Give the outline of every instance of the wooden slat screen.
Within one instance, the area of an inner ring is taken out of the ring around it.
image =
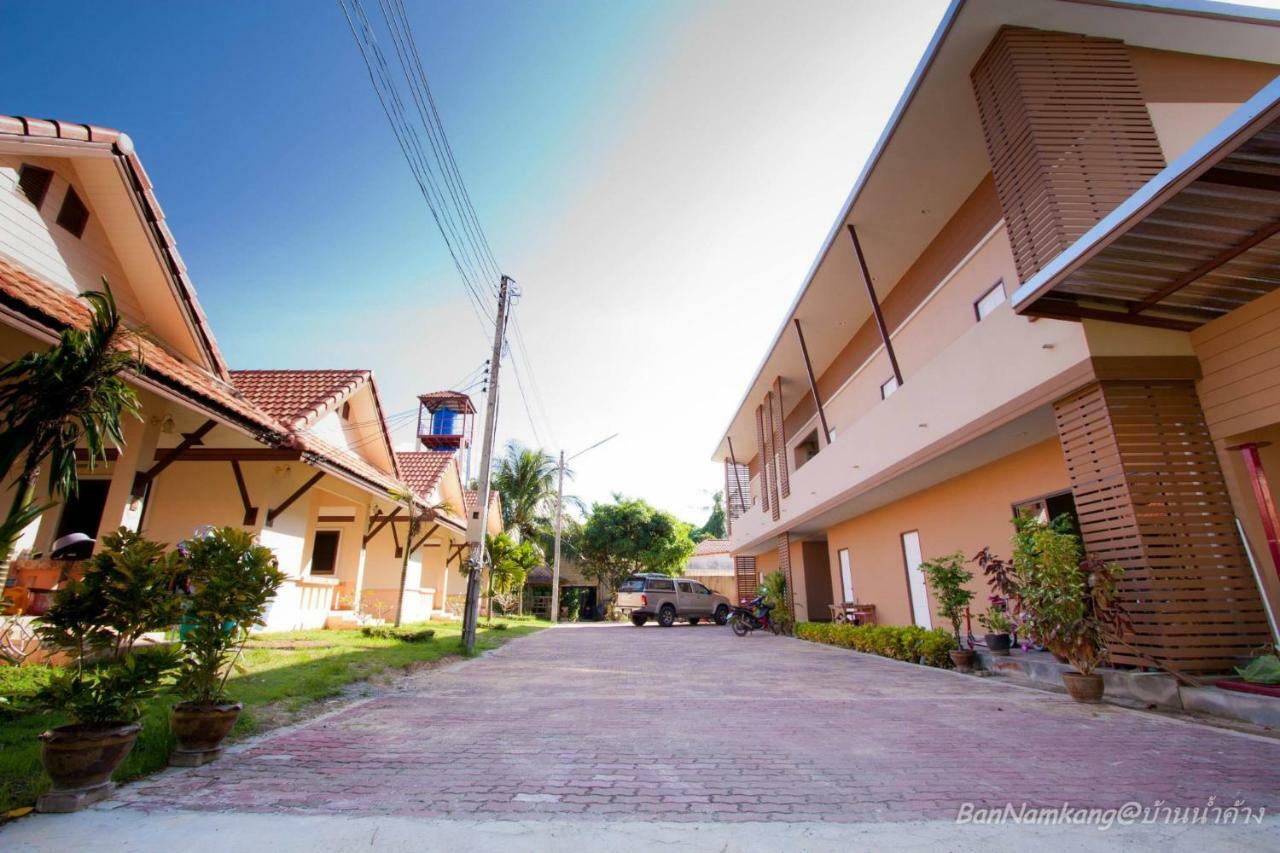
[[[1166,165],[1128,53],[1123,42],[1074,34],[1007,27],[1001,29],[971,74],[1001,207],[1021,280],[1027,280]]]
[[[781,377],[775,377],[772,393],[771,415],[774,428],[773,439],[778,476],[779,490],[781,497],[790,497],[789,473],[784,416],[784,410],[781,388]]]
[[[783,605],[794,619],[794,593],[789,534],[783,533],[778,537],[777,542],[779,568],[783,573],[786,583],[786,599]]]
[[[1091,385],[1055,403],[1055,414],[1086,549],[1093,556],[1125,566],[1122,595],[1133,622],[1133,635],[1121,639],[1151,658],[1185,671],[1228,671],[1237,657],[1268,641],[1269,632],[1256,584],[1235,525],[1235,513],[1192,381],[1107,381]],[[1115,663],[1147,665],[1141,656],[1115,644],[1111,655]]]
[[[754,598],[758,587],[758,582],[756,560],[755,556],[735,556],[734,558],[737,592],[740,604],[745,603]]]
[[[763,410],[762,430],[763,434],[765,464],[762,469],[767,472],[767,483],[772,519],[776,521],[780,519],[781,512],[778,488],[777,457],[774,439],[776,432],[773,415],[773,396],[771,391],[766,394]]]
[[[767,448],[765,434],[763,406],[757,406],[755,414],[759,471],[759,493],[763,511],[770,511],[771,504],[769,497],[770,492],[769,483],[770,479],[765,462],[767,458]]]
[[[731,535],[733,521],[743,516],[750,506],[750,476],[748,467],[740,464],[734,465],[727,457],[724,461],[725,475],[725,485],[724,500],[726,519],[726,530]]]

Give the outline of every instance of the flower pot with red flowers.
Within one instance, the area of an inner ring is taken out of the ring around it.
[[[173,590],[178,566],[176,555],[165,554],[164,547],[123,529],[103,539],[104,548],[88,562],[83,578],[71,582],[59,591],[37,627],[43,646],[59,650],[71,658],[71,664],[36,695],[36,703],[44,709],[64,714],[70,722],[40,734],[42,763],[53,784],[39,799],[36,807],[43,812],[72,812],[108,796],[112,788],[111,776],[131,751],[139,732],[144,702],[157,694],[163,678],[176,666],[176,655],[166,649],[135,650],[136,643],[146,633],[164,630],[176,623],[180,606]]]
[[[177,743],[169,764],[177,766],[200,766],[221,756],[223,741],[231,731],[243,707],[226,694],[226,685],[253,627],[263,625],[268,604],[285,579],[271,550],[256,543],[251,535],[237,527],[213,528],[202,535],[178,545],[183,561],[183,584],[186,597],[181,638],[182,656],[176,687],[183,701],[174,707],[171,722]]]

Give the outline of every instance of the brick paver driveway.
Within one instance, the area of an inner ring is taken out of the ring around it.
[[[669,820],[894,821],[953,818],[960,803],[1117,807],[1129,801],[1203,807],[1211,796],[1221,805],[1240,800],[1274,814],[1280,807],[1280,742],[1107,706],[1082,706],[1062,697],[768,635],[737,639],[725,628],[581,625],[557,628],[511,643],[494,654],[423,677],[411,690],[358,703],[320,720],[265,737],[203,769],[170,772],[121,790],[118,797],[135,807],[476,818],[611,818],[651,816]]]

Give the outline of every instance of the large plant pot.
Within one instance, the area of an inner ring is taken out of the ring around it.
[[[993,654],[1000,655],[1009,655],[1012,643],[1010,633],[1000,633],[998,634],[986,634],[984,638],[988,650]]]
[[[1075,701],[1090,703],[1096,703],[1101,701],[1104,691],[1104,682],[1102,676],[1097,674],[1084,674],[1073,672],[1062,673],[1062,678],[1068,692]]]
[[[170,764],[177,766],[198,766],[216,759],[222,752],[221,745],[231,730],[243,708],[242,703],[181,703],[173,708],[171,724],[178,745],[170,757]]]
[[[949,650],[949,656],[953,664],[958,671],[964,673],[972,672],[976,654],[972,649]]]
[[[117,723],[97,726],[77,725],[60,726],[42,733],[41,762],[53,783],[52,790],[39,798],[38,809],[44,812],[66,812],[78,810],[107,796],[111,789],[110,777],[131,751],[142,728],[138,723]]]

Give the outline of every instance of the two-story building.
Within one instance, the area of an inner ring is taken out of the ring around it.
[[[970,555],[987,545],[1007,557],[1015,513],[1070,516],[1090,553],[1124,565],[1123,591],[1135,628],[1113,652],[1117,663],[1165,662],[1185,671],[1217,671],[1272,637],[1267,611],[1280,605],[1278,523],[1266,476],[1279,477],[1280,405],[1280,13],[1188,0],[955,0],[945,16],[766,352],[713,457],[725,465],[725,493],[739,592],[745,596],[766,572],[781,568],[790,578],[797,619],[823,620],[833,602],[873,604],[880,623],[940,625],[919,563],[958,550]],[[980,577],[973,582],[981,606],[988,592]]]

